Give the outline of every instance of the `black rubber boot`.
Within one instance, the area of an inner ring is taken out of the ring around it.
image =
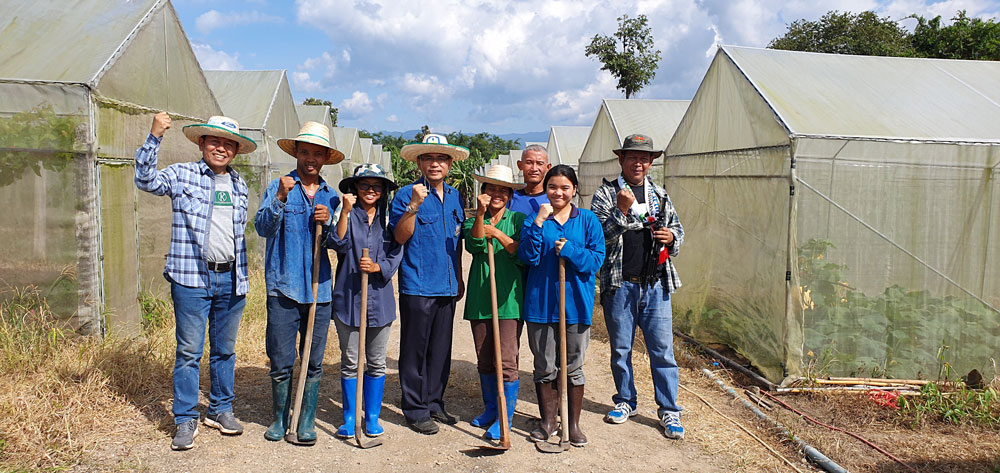
[[[267,429],[264,435],[266,440],[273,441],[277,441],[282,439],[287,431],[290,405],[291,382],[291,378],[280,381],[271,378],[272,396],[272,404],[274,420]]]
[[[535,386],[541,420],[538,428],[534,429],[530,434],[532,441],[547,441],[548,439],[556,429],[557,425],[556,418],[558,414],[559,395],[557,383],[553,382],[547,383],[535,383]]]

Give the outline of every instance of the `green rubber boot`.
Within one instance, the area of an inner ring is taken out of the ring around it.
[[[317,436],[315,430],[315,413],[317,405],[321,378],[307,378],[305,384],[297,435],[297,439],[294,443],[300,445],[310,446],[316,443]]]
[[[272,403],[274,420],[267,429],[264,435],[266,440],[273,441],[281,440],[284,436],[287,430],[289,417],[291,385],[291,378],[280,381],[271,378],[272,396]]]

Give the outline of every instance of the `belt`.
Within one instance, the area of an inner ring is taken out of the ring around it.
[[[210,271],[219,272],[228,272],[232,270],[235,263],[230,261],[222,262],[214,262],[206,261],[207,266]]]
[[[641,283],[641,278],[637,276],[633,276],[631,277],[625,278],[625,281],[636,284]]]

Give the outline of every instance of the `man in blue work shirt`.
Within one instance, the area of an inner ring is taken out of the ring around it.
[[[170,283],[176,326],[176,348],[173,375],[173,414],[177,428],[171,449],[186,450],[192,448],[197,433],[200,364],[207,324],[209,329],[211,387],[205,424],[228,435],[240,435],[244,430],[232,413],[234,393],[235,343],[248,289],[247,262],[244,229],[247,221],[248,191],[246,183],[229,165],[237,153],[253,153],[257,145],[252,140],[240,134],[238,123],[228,117],[212,116],[207,123],[184,126],[183,132],[201,151],[200,161],[173,164],[162,170],[157,169],[158,149],[164,134],[171,125],[169,114],[162,112],[155,116],[144,145],[137,150],[135,161],[135,183],[139,189],[157,195],[169,195],[172,201],[172,234],[164,274]]]
[[[435,420],[451,425],[458,420],[446,412],[443,399],[450,372],[453,321],[456,302],[465,294],[460,259],[460,236],[464,213],[459,191],[444,182],[453,162],[468,158],[469,150],[463,147],[448,144],[445,136],[428,133],[421,143],[409,143],[399,151],[403,158],[417,163],[422,175],[417,181],[398,190],[392,203],[389,222],[397,242],[404,246],[403,258],[399,271],[400,352],[398,364],[402,394],[401,407],[409,426],[417,432],[429,435],[439,432]]]
[[[545,176],[551,166],[548,160],[548,154],[545,146],[534,144],[526,147],[517,163],[517,167],[521,171],[525,185],[523,189],[515,190],[508,204],[508,208],[526,215],[537,214],[540,204],[549,203],[547,195],[542,183]]]
[[[292,373],[298,347],[304,347],[304,343],[297,343],[297,335],[305,336],[309,312],[313,301],[312,284],[315,225],[321,223],[323,234],[328,231],[331,210],[338,206],[340,200],[336,192],[320,175],[323,165],[340,163],[345,157],[331,142],[329,127],[316,122],[306,122],[295,139],[278,139],[278,147],[296,159],[296,170],[271,182],[263,197],[255,218],[255,228],[260,236],[266,238],[265,275],[267,298],[266,351],[269,358],[274,420],[265,433],[266,440],[275,441],[285,438],[291,401]],[[314,445],[316,441],[314,422],[332,305],[331,267],[327,251],[323,250],[319,254],[318,290],[310,352],[296,439],[288,439],[298,445]]]

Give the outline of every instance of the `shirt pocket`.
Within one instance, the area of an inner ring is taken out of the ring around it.
[[[207,209],[208,201],[207,196],[203,196],[204,192],[196,187],[188,185],[183,187],[181,192],[178,196],[178,206],[182,212],[186,214],[188,218],[192,217],[207,218],[208,214]]]
[[[300,233],[309,231],[307,209],[305,205],[297,203],[290,203],[285,206],[283,219],[285,231]]]

